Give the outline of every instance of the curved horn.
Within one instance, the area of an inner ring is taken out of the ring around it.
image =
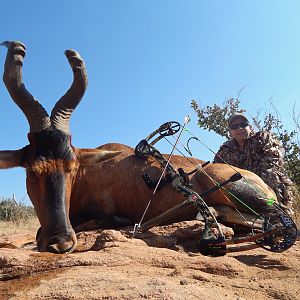
[[[50,126],[50,119],[47,113],[43,107],[26,89],[24,84],[22,80],[22,73],[23,59],[26,53],[26,49],[25,45],[20,42],[16,41],[7,41],[0,44],[0,45],[8,48],[8,50],[4,69],[3,80],[7,88],[7,89],[15,103],[16,103],[25,115],[28,121],[30,128],[30,132],[39,132],[45,129]]]
[[[73,72],[74,77],[73,82],[69,90],[60,99],[56,104],[51,113],[51,122],[53,126],[62,131],[66,133],[70,133],[69,126],[69,121],[72,113],[77,106],[81,100],[85,92],[87,85],[87,75],[85,66],[84,62],[77,52],[73,50],[66,50],[65,53]]]

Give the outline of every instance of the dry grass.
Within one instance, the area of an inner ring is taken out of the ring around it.
[[[22,233],[26,231],[32,232],[35,234],[40,226],[39,222],[36,216],[31,218],[32,219],[22,220],[18,222],[10,221],[0,221],[0,234],[11,235]]]
[[[39,227],[39,223],[33,208],[32,206],[28,206],[21,202],[18,203],[14,198],[0,198],[0,234],[13,235],[13,234],[24,233],[24,231],[36,232]]]
[[[14,198],[8,198],[6,199],[4,198],[0,200],[0,220],[6,221],[10,221],[19,222],[20,220],[24,220],[31,219],[35,214],[34,208],[25,204],[21,202],[17,202]]]

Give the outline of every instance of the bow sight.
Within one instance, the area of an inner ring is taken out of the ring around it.
[[[135,149],[135,155],[143,160],[149,156],[154,157],[164,169],[160,178],[158,181],[153,181],[147,173],[142,176],[149,188],[154,188],[153,196],[159,187],[164,184],[170,184],[177,191],[185,196],[186,200],[142,224],[143,219],[151,201],[150,199],[139,224],[135,225],[133,236],[137,231],[144,232],[155,226],[159,225],[167,221],[188,206],[193,205],[203,217],[205,226],[200,238],[199,245],[199,252],[205,255],[217,256],[224,255],[229,252],[242,251],[260,247],[273,252],[283,252],[292,246],[295,242],[297,238],[297,228],[293,220],[274,202],[272,212],[265,215],[261,215],[257,214],[263,221],[261,229],[257,232],[252,231],[250,235],[226,239],[218,222],[214,214],[204,200],[206,196],[225,187],[227,183],[237,181],[242,178],[241,174],[237,172],[232,176],[223,182],[214,184],[214,187],[200,194],[194,191],[189,181],[189,176],[198,171],[199,165],[191,172],[187,173],[180,167],[177,171],[170,162],[171,157],[186,123],[182,126],[177,122],[171,121],[163,124],[156,130],[144,139],[139,142]],[[168,161],[153,145],[167,136],[178,134],[179,135],[168,159]],[[217,227],[218,235],[212,231],[212,227]],[[203,164],[200,169],[205,166]],[[193,137],[197,140],[200,139]]]

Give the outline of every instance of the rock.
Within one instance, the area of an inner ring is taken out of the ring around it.
[[[14,249],[19,248],[29,243],[34,243],[35,241],[35,235],[31,233],[25,233],[21,234],[18,234],[6,236],[1,235],[0,238],[0,248],[7,248]]]
[[[299,299],[299,284],[300,262],[299,241],[294,246],[284,253],[273,253],[260,248],[251,251],[232,253],[222,257],[214,257],[204,256],[199,253],[192,256],[186,249],[186,244],[197,242],[199,231],[197,222],[189,235],[189,225],[194,223],[187,223],[164,226],[155,228],[137,238],[131,238],[130,232],[114,230],[98,230],[78,233],[78,242],[83,248],[97,250],[65,254],[40,253],[28,248],[0,248],[0,299],[129,299],[166,299],[181,300],[206,299],[217,300],[225,298],[232,299],[283,299],[285,294],[287,299]],[[182,250],[175,251],[170,247],[174,244]],[[150,246],[143,240],[147,240],[158,246]],[[187,234],[183,234],[182,228],[187,229]],[[258,286],[263,283],[264,287]]]

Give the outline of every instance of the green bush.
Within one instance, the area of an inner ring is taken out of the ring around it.
[[[18,222],[27,220],[32,218],[36,215],[35,214],[34,208],[30,206],[26,206],[26,205],[22,203],[18,203],[12,198],[3,198],[1,199],[0,200],[0,221],[7,221]]]

